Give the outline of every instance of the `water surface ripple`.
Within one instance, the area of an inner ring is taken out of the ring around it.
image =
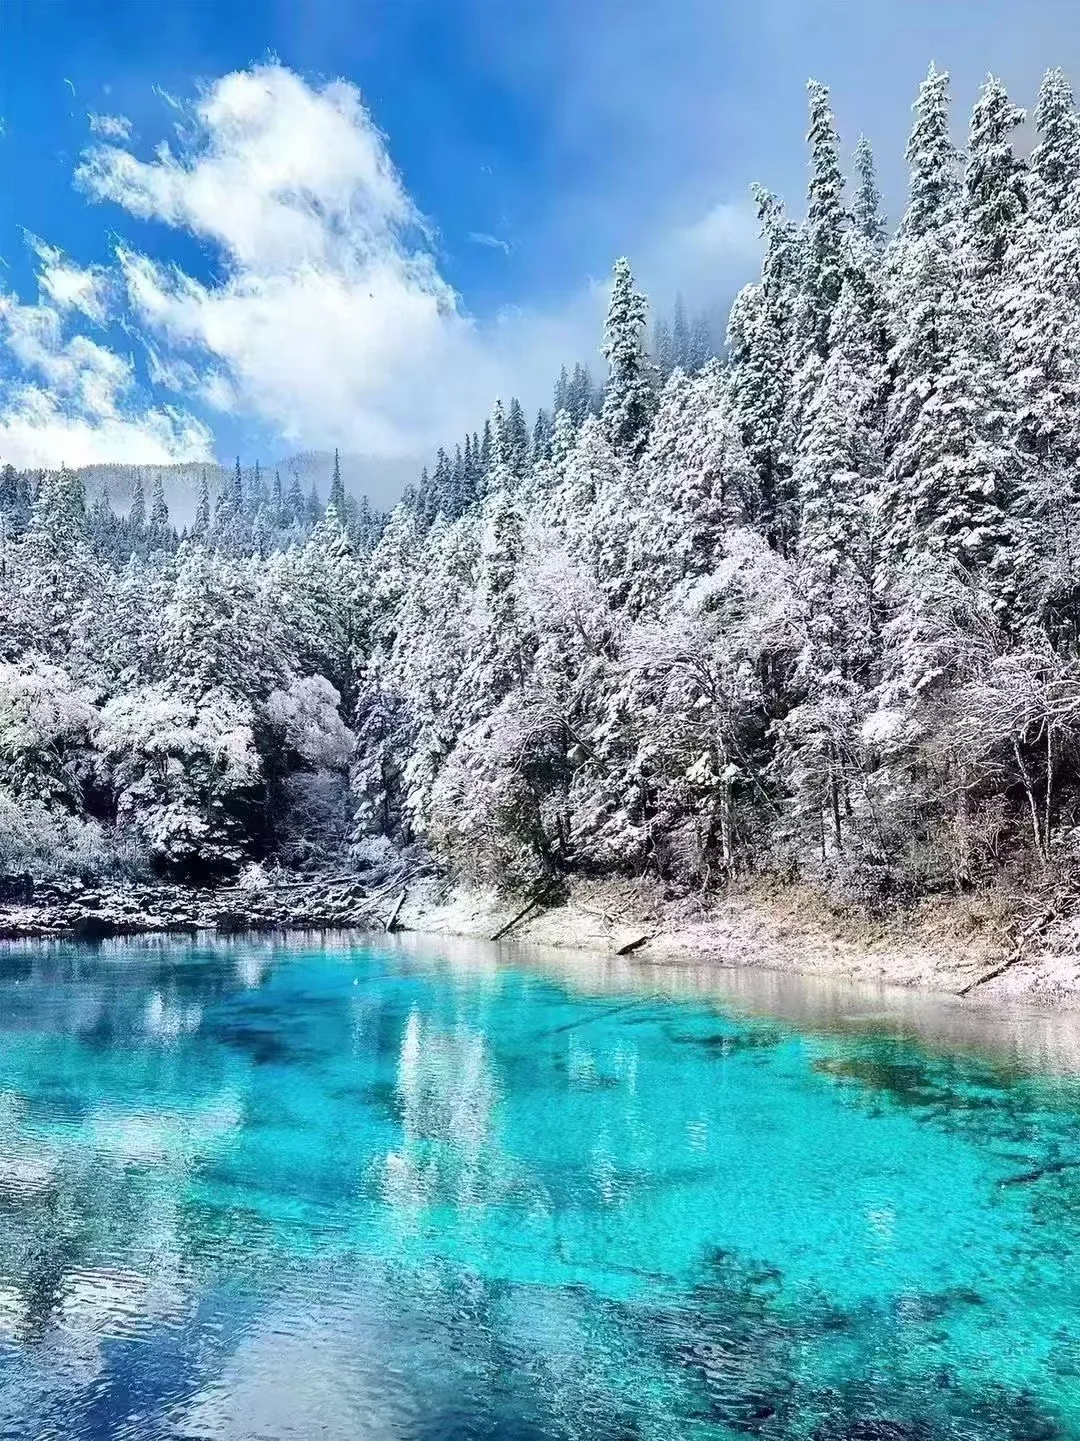
[[[245,939],[216,943],[171,941],[27,945],[0,950],[0,1437],[409,1441],[661,1441],[745,1437],[854,1441],[998,1441],[1080,1437],[1080,1035],[1075,1021],[989,1013],[808,983],[502,954],[477,944],[302,939],[287,943]]]

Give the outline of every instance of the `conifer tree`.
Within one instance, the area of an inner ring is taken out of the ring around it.
[[[347,518],[347,498],[342,478],[338,448],[334,450],[334,463],[330,489],[326,508],[333,508],[340,522],[344,523]]]
[[[576,362],[570,383],[567,407],[577,426],[582,425],[589,414],[593,413],[595,406],[595,396],[592,378],[587,367]]]
[[[972,115],[964,180],[964,240],[977,273],[985,277],[998,272],[1010,247],[1016,239],[1027,204],[1026,166],[1015,154],[1012,144],[1012,134],[1024,121],[1024,111],[1011,103],[1002,83],[991,75],[983,85]]]
[[[523,476],[528,465],[529,435],[524,413],[521,403],[516,397],[511,397],[505,418],[507,453],[508,462],[515,475],[519,477]]]
[[[652,347],[652,358],[660,378],[666,380],[674,368],[672,335],[669,323],[662,317],[658,316],[654,324]]]
[[[605,389],[601,417],[606,432],[615,449],[632,456],[637,454],[646,442],[650,420],[655,409],[655,394],[647,360],[643,351],[642,336],[646,315],[646,298],[635,290],[629,262],[621,257],[614,266],[612,291],[605,328],[602,352],[609,365],[609,374]]]
[[[843,182],[839,161],[839,144],[827,88],[812,80],[808,86],[810,101],[810,122],[807,138],[811,151],[810,176],[799,311],[797,323],[802,359],[813,351],[823,359],[827,355],[829,329],[833,310],[839,297],[842,280],[842,249],[845,224]]]
[[[852,209],[852,218],[856,232],[876,251],[883,249],[888,231],[881,210],[881,196],[878,188],[872,148],[866,136],[860,136],[856,149],[854,160],[855,184]]]
[[[193,525],[193,534],[200,539],[205,539],[209,533],[211,521],[211,512],[207,477],[204,469],[201,475],[198,495]]]
[[[261,509],[265,510],[268,504],[269,498],[260,462],[257,457],[254,466],[249,496],[247,502],[249,512],[253,517]]]
[[[701,371],[712,357],[713,349],[708,313],[701,312],[697,317],[692,328],[687,368],[692,375]]]
[[[310,490],[305,502],[305,519],[310,526],[316,525],[323,516],[325,508],[319,491],[317,481],[313,479]]]
[[[128,522],[131,529],[136,535],[141,534],[146,524],[146,505],[145,494],[141,472],[136,472],[128,514]]]
[[[728,340],[731,416],[756,477],[757,512],[754,517],[770,546],[786,554],[793,545],[797,527],[790,487],[791,451],[786,425],[791,393],[791,356],[796,286],[800,268],[799,246],[794,230],[775,198],[760,188],[755,193],[765,246],[760,284],[745,287],[736,298],[729,317]]]
[[[286,510],[289,526],[299,526],[305,523],[307,512],[307,506],[300,482],[299,475],[294,469],[286,496]]]
[[[569,403],[569,377],[567,366],[563,363],[553,393],[553,410],[556,414],[560,409],[567,408]]]
[[[534,424],[530,452],[530,460],[533,465],[548,458],[550,449],[552,418],[542,406],[537,412]]]
[[[1080,118],[1077,114],[1071,85],[1060,67],[1047,70],[1043,79],[1034,116],[1038,137],[1032,149],[1029,164],[1029,194],[1032,214],[1041,224],[1056,221],[1076,206],[1075,191],[1080,172]]]
[[[166,502],[161,474],[155,477],[150,514],[150,526],[159,542],[164,536],[168,529],[169,523],[169,509]]]
[[[688,369],[690,356],[690,332],[683,297],[677,293],[674,306],[671,335],[671,360],[672,368]]]
[[[949,75],[931,64],[927,76],[920,86],[914,109],[915,117],[906,152],[909,169],[908,203],[900,227],[900,238],[916,239],[931,233],[940,233],[952,224],[958,216],[960,190],[958,174],[958,156],[950,136],[949,123]]]

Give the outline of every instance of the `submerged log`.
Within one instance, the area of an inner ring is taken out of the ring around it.
[[[1047,1176],[1060,1174],[1071,1169],[1080,1168],[1080,1159],[1051,1162],[1027,1172],[1004,1178],[998,1182],[1000,1188],[1033,1183]]]

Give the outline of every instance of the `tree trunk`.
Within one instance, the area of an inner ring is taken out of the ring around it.
[[[1042,833],[1039,811],[1032,779],[1021,754],[1019,743],[1014,738],[1013,745],[1014,754],[1023,782],[1024,789],[1027,797],[1036,848],[1039,856],[1045,867],[1047,857],[1043,846]]]
[[[1052,823],[1052,810],[1053,790],[1055,777],[1053,747],[1053,726],[1048,723],[1047,727],[1046,750],[1046,778],[1043,829],[1043,836],[1044,856],[1049,860]]]

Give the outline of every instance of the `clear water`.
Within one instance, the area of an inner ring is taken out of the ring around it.
[[[208,947],[185,942],[8,948],[0,953],[0,1436],[18,1438],[502,1438],[508,1441],[742,1437],[895,1440],[1080,1437],[1080,1067],[1076,1022],[981,1021],[971,1009],[925,1009],[764,978],[706,984],[700,975],[495,958],[489,947],[307,942],[284,946],[245,940]]]

